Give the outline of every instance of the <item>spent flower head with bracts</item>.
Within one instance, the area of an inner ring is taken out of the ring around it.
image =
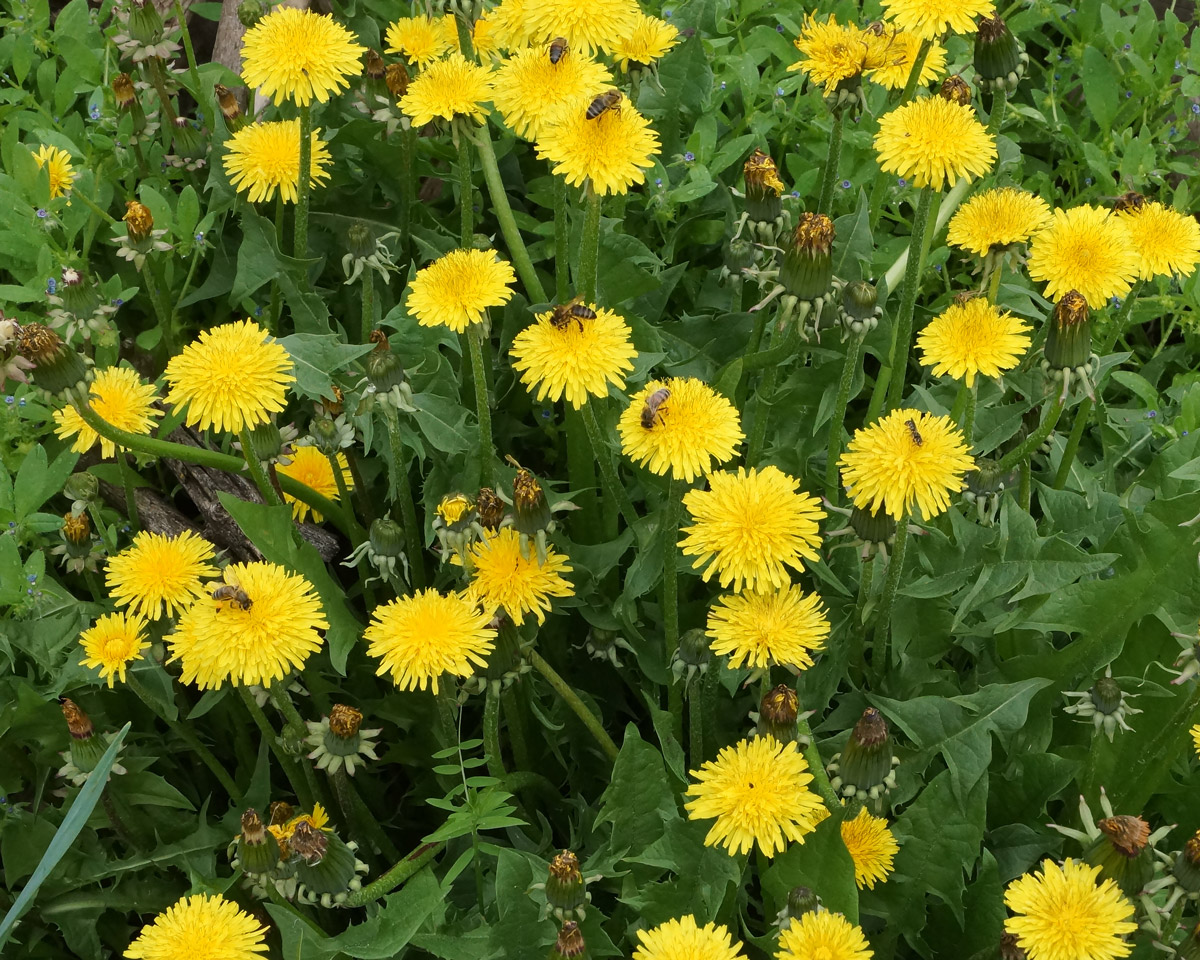
[[[31,369],[34,384],[52,394],[59,395],[73,388],[78,389],[85,381],[87,370],[79,353],[71,347],[53,330],[43,324],[32,322],[20,325],[16,332],[16,352],[25,363],[16,365],[19,373],[21,369]]]
[[[292,120],[251,123],[238,131],[226,141],[225,171],[235,189],[246,192],[248,200],[253,203],[272,200],[277,192],[284,203],[298,202],[300,154],[300,120]],[[319,138],[319,130],[311,133],[310,183],[314,188],[330,178],[327,169],[331,161],[326,143]]]
[[[854,818],[843,819],[840,828],[843,841],[854,863],[856,885],[860,889],[873,889],[876,882],[883,882],[893,870],[893,857],[899,851],[899,847],[884,818],[873,816],[864,806]]]
[[[554,116],[542,125],[536,144],[538,158],[549,160],[554,174],[563,176],[568,184],[578,186],[588,183],[593,192],[602,196],[627,193],[630,187],[645,182],[645,170],[653,165],[653,157],[661,152],[659,136],[650,126],[650,122],[627,102],[619,103],[590,118],[590,105],[601,91],[597,90],[563,105]]]
[[[540,625],[551,608],[551,598],[574,596],[574,587],[562,574],[573,572],[565,556],[549,548],[543,559],[523,548],[520,535],[512,527],[504,527],[496,533],[479,539],[468,549],[468,562],[473,575],[466,593],[482,604],[489,616],[501,611],[516,624],[522,624],[526,615],[532,613]]]
[[[1130,209],[1118,212],[1118,219],[1126,228],[1136,259],[1139,279],[1148,280],[1156,276],[1173,276],[1183,278],[1191,275],[1200,261],[1200,224],[1193,215],[1182,214],[1158,202],[1147,202]]]
[[[901,763],[893,754],[888,724],[878,709],[872,707],[865,710],[854,727],[843,751],[833,756],[827,768],[832,789],[845,799],[876,803],[897,784],[895,768]]]
[[[550,60],[545,46],[532,46],[516,52],[499,64],[496,70],[492,100],[505,122],[520,137],[536,140],[550,122],[556,118],[561,110],[612,86],[613,79],[608,67],[581,52],[571,52],[555,63]]]
[[[355,42],[352,34],[329,15],[320,15],[312,11],[282,5],[276,7],[244,35],[242,42],[242,77],[248,87],[259,89],[263,96],[272,98],[277,106],[289,100],[301,106],[309,105],[314,100],[324,103],[332,95],[348,87],[350,78],[361,72],[361,57],[367,49]]]
[[[1015,187],[998,187],[976,194],[958,209],[950,221],[947,238],[949,244],[969,251],[982,258],[997,250],[1025,243],[1051,220],[1050,206],[1040,197]]]
[[[219,572],[213,564],[214,546],[193,531],[185,531],[172,538],[148,531],[139,531],[130,546],[108,560],[106,570],[106,585],[112,598],[119,606],[128,605],[131,612],[152,620],[173,616],[185,609],[204,593],[204,579],[217,576]]]
[[[976,17],[994,15],[995,8],[991,0],[882,0],[885,16],[900,29],[913,34],[924,40],[935,40],[947,32],[965,34],[974,33],[977,28]]]
[[[739,941],[734,941],[730,932],[725,926],[711,922],[700,928],[693,915],[689,914],[665,922],[647,930],[641,929],[637,930],[639,945],[633,954],[632,960],[746,960]]]
[[[755,726],[751,732],[751,736],[771,736],[781,743],[797,742],[806,748],[811,741],[811,737],[798,737],[799,702],[798,695],[794,689],[786,684],[778,684],[761,697],[757,713],[751,712],[750,717],[755,721]]]
[[[1064,708],[1064,712],[1093,723],[1096,733],[1103,731],[1110,743],[1118,729],[1133,732],[1125,718],[1143,712],[1129,704],[1134,695],[1126,694],[1117,681],[1112,678],[1111,663],[1102,677],[1097,678],[1091,688],[1085,691],[1064,691],[1063,696],[1078,698],[1076,702]]]
[[[1029,62],[1029,58],[1001,16],[996,15],[980,17],[975,39],[973,60],[977,81],[982,88],[1010,93],[1016,90]]]
[[[333,774],[344,768],[347,776],[354,776],[357,767],[364,765],[366,759],[377,760],[375,739],[383,728],[362,729],[363,713],[356,708],[343,704],[333,704],[328,715],[318,722],[306,721],[308,732],[304,742],[313,748],[307,758],[316,761],[315,767]]]
[[[132,662],[140,658],[142,652],[151,646],[145,635],[146,621],[138,615],[119,612],[100,616],[91,627],[81,633],[79,639],[84,655],[81,665],[90,668],[98,668],[102,679],[106,681],[110,690],[114,687],[114,678],[125,682],[127,669]]]
[[[823,910],[813,910],[793,919],[780,933],[779,945],[782,949],[774,955],[779,960],[869,960],[873,955],[861,928],[850,922],[841,914]]]
[[[1029,250],[1028,271],[1032,280],[1045,282],[1045,296],[1056,302],[1073,290],[1080,294],[1092,309],[1101,309],[1113,296],[1124,297],[1139,274],[1138,256],[1130,239],[1129,230],[1120,216],[1102,208],[1083,205],[1064,210],[1054,209],[1051,221],[1034,236]]]
[[[458,41],[454,18],[450,16],[429,17],[425,15],[398,19],[389,24],[385,34],[386,52],[400,55],[413,64],[423,69],[457,46]]]
[[[89,406],[103,421],[120,430],[141,436],[150,435],[156,424],[156,418],[162,416],[163,411],[155,406],[158,388],[143,381],[135,370],[124,367],[110,367],[97,373],[89,388]],[[75,406],[69,405],[54,412],[55,435],[64,440],[74,438],[70,448],[77,453],[86,453],[99,439],[102,456],[107,459],[116,456],[116,443],[101,436],[83,420]]]
[[[973,386],[977,375],[997,378],[1017,365],[1031,343],[1028,332],[1032,329],[1020,319],[978,296],[963,303],[954,303],[930,322],[919,334],[916,342],[922,365],[931,367],[935,376],[949,375],[956,379],[963,379],[968,387]]]
[[[988,173],[997,158],[995,139],[976,118],[974,109],[939,97],[924,97],[906,103],[882,117],[873,142],[881,170],[909,179],[915,187],[938,191],[962,178],[969,180]]]
[[[205,957],[227,960],[258,960],[268,949],[265,942],[266,928],[232,902],[219,895],[199,894],[181,899],[143,928],[123,954],[129,960],[194,960]]]
[[[623,453],[636,463],[659,475],[670,474],[673,479],[691,482],[734,456],[736,448],[744,438],[737,410],[730,401],[702,381],[694,378],[673,378],[665,380],[652,380],[634,395],[618,421],[617,428]]]
[[[830,631],[830,623],[817,594],[806,595],[798,585],[788,584],[781,588],[766,591],[746,590],[739,594],[721,596],[708,612],[707,631],[714,654],[728,657],[727,666],[735,671],[746,665],[753,669],[752,678],[777,665],[799,672],[813,665],[813,654],[822,649]]]
[[[419,271],[410,283],[405,305],[421,326],[445,325],[458,334],[472,324],[484,322],[489,307],[501,306],[512,298],[516,275],[510,263],[499,258],[495,250],[452,250]]]
[[[338,483],[330,457],[320,451],[316,446],[306,445],[293,447],[289,463],[277,465],[277,471],[280,475],[289,477],[327,498],[336,502],[340,500],[340,489],[343,485],[347,491],[353,490],[354,482],[346,456],[340,452],[335,455],[338,469],[342,475],[342,485]],[[284,500],[291,505],[294,518],[301,523],[307,518],[311,509],[308,504],[291,494],[284,493]],[[312,508],[312,519],[314,523],[321,523],[324,517]]]
[[[483,121],[488,111],[486,104],[492,100],[493,71],[467,60],[457,51],[444,58],[434,62],[409,83],[406,94],[398,100],[401,111],[412,119],[414,126],[421,127],[436,119],[451,120],[460,115],[477,123]]]

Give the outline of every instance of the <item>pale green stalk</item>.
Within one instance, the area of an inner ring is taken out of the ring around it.
[[[297,194],[294,223],[293,257],[297,259],[306,259],[308,254],[308,235],[309,201],[311,189],[311,141],[312,127],[311,106],[306,104],[299,107],[300,130],[300,149]]]
[[[903,395],[912,336],[913,318],[924,265],[924,245],[934,191],[928,187],[920,191],[914,218],[901,304],[897,314],[891,354],[887,365],[891,372],[891,380],[888,390],[886,408],[891,409],[897,407]]]
[[[888,570],[879,606],[876,612],[877,617],[872,650],[872,669],[876,679],[882,679],[886,674],[889,654],[888,645],[891,621],[891,609],[896,595],[905,557],[908,534],[907,515],[898,519]]]
[[[498,167],[489,127],[485,124],[478,130],[475,140],[482,170],[492,204],[492,210],[498,221],[514,267],[531,302],[538,303],[546,302],[546,293],[535,270],[514,218]]]
[[[826,496],[831,502],[836,504],[839,498],[840,486],[838,482],[838,459],[842,447],[844,423],[854,376],[859,367],[859,353],[865,334],[852,334],[848,340],[833,413],[830,423],[830,430],[827,447],[827,457],[825,477]]]
[[[480,472],[480,487],[493,486],[493,447],[490,406],[483,352],[483,333],[482,324],[476,323],[469,327],[467,334],[474,384],[479,434]]]
[[[576,715],[596,740],[610,761],[615,762],[619,752],[616,745],[604,729],[600,721],[596,716],[579,697],[571,687],[535,649],[529,652],[530,663],[550,684],[563,701]]]
[[[280,501],[274,489],[268,481],[253,446],[249,429],[244,422],[239,432],[243,456],[251,477],[267,505],[278,505]]]

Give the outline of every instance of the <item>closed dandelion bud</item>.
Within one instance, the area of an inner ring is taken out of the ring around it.
[[[768,735],[783,743],[797,741],[798,697],[796,691],[785,684],[780,684],[769,691],[761,700],[757,728],[758,735]]]
[[[724,262],[721,273],[722,281],[732,275],[741,275],[743,271],[755,265],[760,258],[761,248],[751,241],[739,237],[730,240],[724,250]]]
[[[827,215],[807,212],[802,215],[792,237],[791,245],[784,255],[780,271],[780,279],[788,293],[802,301],[816,300],[829,292],[833,274],[831,250],[835,235],[833,222]]]
[[[174,119],[172,126],[172,141],[174,152],[181,157],[191,159],[200,157],[206,152],[205,144],[190,119],[182,116]]]
[[[1154,861],[1151,852],[1147,850],[1150,833],[1148,822],[1139,817],[1119,815],[1103,819],[1096,822],[1101,834],[1084,854],[1084,859],[1091,865],[1101,867],[1101,877],[1112,879],[1127,896],[1135,897],[1153,877]]]
[[[1028,55],[1022,51],[1017,40],[1000,15],[984,17],[979,20],[974,47],[974,66],[976,75],[981,85],[996,90],[1004,89],[1011,93],[1017,87],[1028,63]]]
[[[268,6],[261,0],[241,0],[237,9],[238,18],[244,27],[249,29],[255,26],[267,12]]]
[[[236,120],[241,114],[241,107],[233,90],[217,82],[213,87],[222,116],[228,121]]]
[[[354,221],[347,230],[346,240],[349,253],[356,259],[361,259],[370,256],[375,250],[374,236],[369,226],[362,221]]]
[[[744,165],[745,186],[745,207],[747,216],[750,220],[762,222],[773,222],[782,215],[781,195],[784,186],[778,175],[776,166],[771,157],[759,149],[755,149]]]
[[[153,2],[149,0],[131,0],[128,21],[129,34],[132,39],[143,45],[153,45],[163,38],[164,30],[163,22]]]
[[[1172,875],[1181,888],[1187,893],[1194,895],[1200,893],[1200,830],[1186,842],[1183,849],[1175,858],[1172,870]]]
[[[561,919],[574,914],[581,908],[585,907],[588,901],[578,859],[574,853],[568,850],[562,850],[549,864],[545,892],[547,903],[553,913]]]
[[[897,784],[894,769],[900,761],[892,755],[889,728],[881,713],[876,708],[867,708],[856,725],[842,753],[835,756],[828,768],[831,778],[831,786],[843,797],[863,800],[877,800]]]
[[[944,99],[962,106],[970,106],[972,99],[971,89],[965,80],[958,73],[944,79],[938,94]]]
[[[859,280],[847,283],[843,289],[842,309],[848,317],[854,320],[864,320],[876,316],[878,297],[877,287],[867,282]]]
[[[382,394],[406,383],[406,376],[402,361],[391,349],[385,337],[378,344],[376,348],[367,358],[365,366],[368,379],[378,392]]]
[[[1130,702],[1132,697],[1124,693],[1117,681],[1112,678],[1110,665],[1103,676],[1099,677],[1088,691],[1064,691],[1064,695],[1077,698],[1076,702],[1064,708],[1064,712],[1091,720],[1097,733],[1103,731],[1111,742],[1117,730],[1132,730],[1125,718],[1140,713]]]
[[[279,842],[266,828],[256,810],[248,808],[241,817],[242,832],[237,841],[237,851],[238,867],[248,874],[264,874],[272,870],[278,863],[280,854]]]
[[[896,531],[896,522],[882,507],[877,513],[866,509],[855,507],[851,511],[849,522],[855,534],[863,541],[867,543],[889,543],[894,538]]]
[[[96,500],[99,490],[99,481],[93,474],[80,472],[71,475],[64,484],[63,493],[67,498],[85,505]],[[74,512],[82,512],[82,507]]]
[[[374,48],[369,48],[366,54],[366,58],[364,68],[364,74],[368,77],[374,80],[379,80],[384,78],[386,71],[386,66],[380,54]]]
[[[97,299],[92,285],[76,268],[66,267],[61,272],[61,277],[58,289],[58,294],[61,298],[65,309],[76,316],[80,316],[91,313],[97,305]]]
[[[399,525],[389,518],[376,518],[370,526],[369,537],[372,549],[377,555],[387,557],[400,557],[403,553],[405,545],[403,530]]]
[[[479,490],[476,502],[476,509],[480,526],[489,532],[493,532],[499,529],[504,520],[507,506],[504,501],[493,488],[485,487]]]
[[[820,899],[811,888],[802,885],[793,888],[789,892],[787,900],[787,909],[790,917],[798,918],[809,912],[816,911],[820,905]]]
[[[313,445],[323,454],[327,456],[334,456],[342,449],[343,432],[331,417],[316,417],[309,424],[309,434],[313,441]]]
[[[409,77],[406,67],[401,63],[397,62],[387,66],[385,74],[385,82],[390,93],[397,99],[403,97],[407,92],[409,81]]]
[[[62,529],[62,535],[67,542],[74,546],[84,546],[89,545],[91,529],[90,522],[86,513],[68,513],[63,516],[64,523]]]
[[[705,673],[713,656],[708,638],[703,629],[697,628],[685,632],[680,638],[679,645],[674,655],[671,666],[672,672],[677,681],[682,681],[687,685],[697,676]]]
[[[59,702],[72,740],[68,753],[68,763],[85,775],[91,772],[99,762],[108,746],[105,738],[96,735],[92,722],[86,713],[73,701],[65,697]]]
[[[280,430],[272,419],[250,428],[249,433],[254,455],[261,461],[269,461],[277,459],[283,450],[283,440]]]
[[[578,923],[574,921],[567,921],[562,927],[557,938],[556,942],[549,955],[549,960],[587,960],[589,955],[583,935]]]
[[[551,509],[540,484],[531,472],[524,468],[518,468],[513,487],[513,502],[516,528],[519,534],[533,537],[550,526],[552,519]]]
[[[35,365],[33,375],[35,383],[52,394],[58,394],[81,383],[86,378],[86,370],[82,358],[64,342],[56,332],[42,324],[30,323],[23,325],[18,336],[17,350],[20,355]]]
[[[1200,923],[1188,935],[1184,941],[1178,946],[1176,955],[1179,960],[1200,960]]]
[[[1017,482],[1018,474],[1016,469],[1001,471],[997,459],[976,457],[976,469],[965,474],[964,478],[967,488],[963,493],[964,500],[975,505],[978,520],[981,524],[990,525],[996,521],[1001,506],[1003,492]]]
[[[1090,313],[1086,299],[1076,291],[1069,291],[1054,307],[1050,319],[1044,351],[1045,359],[1051,369],[1073,369],[1087,365],[1092,352]]]
[[[129,240],[135,243],[139,243],[149,238],[153,229],[154,222],[150,210],[137,200],[131,200],[127,202],[126,213],[122,219],[126,223]]]
[[[111,85],[118,108],[126,108],[133,104],[136,98],[136,92],[132,78],[128,73],[119,73],[111,80]]]

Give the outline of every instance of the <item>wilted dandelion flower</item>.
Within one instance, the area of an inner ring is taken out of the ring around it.
[[[637,3],[632,0],[589,0],[585,4],[574,0],[537,0],[524,5],[524,16],[529,37],[535,41],[548,42],[559,36],[566,38],[572,49],[591,53],[598,49],[611,52],[623,37],[628,36],[637,24],[640,13]]]
[[[551,598],[574,596],[573,586],[561,574],[573,572],[565,556],[551,549],[546,550],[545,563],[539,563],[537,552],[532,549],[523,554],[519,534],[507,526],[494,535],[477,541],[469,549],[473,574],[468,590],[481,603],[489,614],[500,609],[517,624],[522,624],[526,613],[532,613],[540,624],[544,622],[546,613],[551,609]]]
[[[655,17],[646,15],[639,12],[633,28],[627,33],[623,34],[614,45],[611,52],[622,70],[627,72],[631,66],[650,65],[666,55],[678,42],[678,30],[672,25]]]
[[[1200,261],[1200,226],[1194,216],[1182,214],[1157,202],[1152,202],[1118,214],[1119,220],[1126,228],[1136,257],[1139,277],[1146,280],[1158,276],[1189,276]]]
[[[826,516],[817,499],[799,491],[799,481],[771,465],[758,470],[739,467],[736,474],[726,471],[710,474],[708,490],[688,490],[683,501],[694,523],[681,529],[686,536],[679,544],[685,556],[694,556],[693,569],[704,567],[702,577],[706,582],[716,573],[721,587],[740,591],[744,588],[765,590],[769,586],[782,589],[790,582],[786,567],[802,571],[805,560],[817,562],[820,539],[818,521]]]
[[[174,405],[177,413],[185,404],[188,408],[186,423],[204,430],[210,428],[237,433],[243,428],[267,422],[271,413],[282,411],[287,388],[295,379],[287,350],[251,319],[227,324],[202,332],[198,339],[169,361],[163,376],[171,387],[166,399]]]
[[[902,90],[906,84],[922,42],[921,38],[916,34],[897,30],[894,26],[889,26],[883,35],[874,39],[876,63],[863,74],[872,81],[890,90]],[[945,72],[947,53],[945,48],[935,40],[930,47],[922,67],[918,82],[920,86],[925,86],[937,79]]]
[[[181,899],[143,928],[123,954],[130,960],[199,960],[204,957],[225,960],[261,960],[258,956],[269,949],[263,941],[267,931],[260,923],[233,903],[218,895],[199,894]]]
[[[1006,920],[1005,929],[1017,936],[1017,943],[1032,960],[1113,960],[1129,955],[1133,946],[1122,938],[1138,928],[1131,918],[1136,910],[1111,879],[1096,883],[1101,868],[1067,859],[1061,867],[1048,858],[1037,873],[1024,875],[1010,883],[1005,894],[1005,903],[1015,915]]]
[[[139,435],[148,435],[155,427],[155,418],[163,415],[154,405],[157,392],[155,385],[143,382],[135,370],[122,367],[109,367],[99,372],[89,387],[90,407],[104,421],[117,429]],[[55,435],[62,439],[75,438],[70,448],[75,452],[83,453],[90,449],[99,438],[103,458],[113,458],[117,446],[109,439],[99,436],[95,430],[84,421],[74,406],[70,405],[54,412]]]
[[[474,666],[486,666],[486,657],[493,650],[496,631],[488,627],[491,616],[472,599],[461,593],[443,595],[431,588],[395,600],[373,611],[372,620],[363,637],[369,642],[367,654],[380,660],[377,675],[388,673],[399,690],[431,688],[435,695],[439,690],[439,678],[446,673],[459,677],[470,677],[474,672]]]
[[[793,741],[783,745],[769,735],[741,741],[720,751],[717,759],[690,773],[697,781],[685,792],[694,799],[684,804],[691,820],[716,819],[705,839],[705,846],[723,845],[732,854],[747,853],[756,843],[765,856],[771,857],[785,849],[788,841],[802,842],[827,813],[820,798],[807,787],[812,780],[807,763]]]
[[[480,123],[487,114],[486,103],[492,99],[492,70],[468,61],[460,53],[454,52],[444,59],[434,62],[409,84],[407,92],[399,101],[400,110],[411,118],[415,126],[422,126],[436,119],[450,120],[460,114]]]
[[[453,17],[442,16],[434,18],[418,16],[398,19],[389,25],[385,33],[386,52],[400,55],[420,67],[425,67],[452,49],[456,48],[458,43],[457,32]]]
[[[893,870],[893,857],[900,849],[885,819],[871,815],[864,805],[854,819],[844,819],[840,826],[843,841],[854,863],[856,884],[859,889],[873,889],[875,882],[884,881]]]
[[[412,280],[405,304],[410,314],[416,318],[421,326],[445,325],[457,334],[463,332],[469,325],[484,320],[488,307],[501,306],[512,298],[513,292],[509,285],[515,282],[516,276],[510,263],[499,259],[495,250],[453,250],[419,271]]]
[[[790,584],[772,591],[747,590],[739,594],[722,596],[709,611],[706,631],[713,653],[728,657],[728,668],[736,670],[746,665],[759,672],[776,664],[802,671],[813,665],[812,653],[822,649],[830,631],[830,624],[817,594],[805,594],[799,586]]]
[[[298,199],[300,152],[300,120],[288,120],[248,124],[226,140],[225,171],[235,189],[246,192],[248,200],[255,203],[273,199],[277,189],[284,202],[296,203]],[[315,186],[330,178],[326,168],[332,160],[325,142],[319,139],[318,132],[314,130],[311,134],[310,185]]]
[[[950,245],[970,251],[981,257],[996,249],[1027,241],[1051,219],[1050,208],[1044,200],[1026,191],[1011,187],[1001,187],[985,191],[971,198],[952,217],[949,224],[947,240]]]
[[[236,685],[255,684],[268,687],[294,669],[301,669],[310,655],[322,646],[322,631],[329,626],[318,594],[304,577],[289,573],[284,567],[266,561],[231,565],[224,570],[226,584],[234,585],[247,597],[248,605],[236,597],[216,599],[205,593],[182,614],[174,632],[165,638],[171,647],[171,660],[182,660],[182,682],[205,688],[220,687],[228,680]]]
[[[997,157],[995,139],[976,119],[973,107],[960,105],[937,96],[919,98],[894,109],[880,119],[874,142],[880,169],[908,179],[918,188],[930,187],[938,191],[964,177],[968,179],[988,172]]]
[[[32,154],[39,168],[47,168],[49,179],[50,195],[52,199],[65,195],[70,189],[77,176],[73,169],[70,153],[63,149],[43,144]]]
[[[279,463],[276,468],[279,474],[293,479],[331,500],[339,500],[339,489],[330,459],[313,445],[295,447],[287,464]],[[310,510],[309,505],[285,492],[284,500],[292,505],[293,515],[297,521],[304,521]],[[337,452],[337,461],[347,490],[353,489],[354,484],[345,455]],[[314,509],[311,514],[314,523],[321,523],[324,517]]]
[[[1006,370],[1014,368],[1030,345],[1029,326],[1007,311],[1002,311],[982,297],[975,297],[963,303],[954,303],[927,325],[918,336],[916,345],[921,352],[920,363],[933,368],[935,377],[947,374],[956,379],[964,379],[967,386],[973,386],[977,374],[997,378]]]
[[[215,549],[208,541],[192,531],[185,531],[174,537],[140,530],[134,537],[131,545],[106,562],[106,586],[117,605],[129,605],[131,611],[154,621],[183,610],[205,591],[203,579],[217,576],[219,572],[212,564]]]
[[[273,98],[276,106],[289,99],[302,106],[310,104],[314,100],[325,103],[330,96],[349,86],[348,78],[361,72],[360,58],[367,49],[356,43],[352,34],[329,15],[322,16],[311,11],[282,5],[274,8],[244,35],[242,43],[242,77],[248,87],[258,88],[264,96]]]
[[[536,145],[538,157],[550,161],[554,173],[563,176],[570,185],[580,185],[589,180],[594,193],[603,195],[627,193],[629,186],[645,182],[645,169],[653,165],[652,158],[660,152],[661,145],[657,134],[642,115],[628,102],[622,102],[591,120],[586,117],[593,94],[560,107],[555,118],[542,126]]]
[[[529,139],[536,139],[547,122],[556,116],[565,105],[576,104],[582,99],[612,85],[612,77],[607,67],[582,53],[570,52],[554,64],[550,60],[545,46],[535,46],[520,50],[499,64],[495,76],[493,102],[508,125],[519,136]]]
[[[787,928],[780,932],[780,951],[775,954],[776,960],[870,960],[873,953],[860,927],[849,922],[845,917],[838,913],[821,910],[808,912],[797,918],[793,918]]]
[[[804,59],[789,65],[788,71],[803,70],[813,83],[822,85],[826,94],[832,93],[839,83],[861,75],[867,68],[881,65],[881,61],[873,55],[873,34],[854,25],[839,25],[835,15],[830,15],[829,20],[819,21],[809,13],[799,37],[794,40],[795,47],[804,55]]]
[[[637,935],[640,945],[633,953],[633,960],[744,960],[740,942],[732,942],[731,934],[725,926],[712,923],[699,927],[691,914],[664,922],[648,930],[638,930]]]
[[[993,16],[995,12],[994,4],[988,0],[882,0],[885,17],[896,24],[901,30],[912,33],[921,39],[935,40],[946,31],[967,34],[977,31],[976,18],[983,16]]]
[[[123,613],[102,614],[91,627],[80,634],[79,640],[85,656],[80,665],[90,668],[99,668],[101,678],[106,680],[110,690],[114,685],[114,676],[125,682],[128,665],[140,657],[142,651],[152,646],[145,638],[146,621],[140,615]]]
[[[595,317],[588,319],[570,319],[560,324],[553,323],[554,310],[538,314],[535,322],[516,335],[510,349],[514,369],[520,373],[522,383],[535,395],[538,402],[548,399],[555,402],[564,397],[576,409],[581,408],[590,394],[599,397],[607,396],[610,383],[619,389],[624,388],[624,374],[633,369],[632,359],[638,354],[631,341],[631,332],[624,319],[611,311],[591,304]]]
[[[696,378],[674,378],[662,381],[651,381],[633,396],[617,425],[624,455],[658,475],[670,473],[673,478],[689,482],[707,473],[716,465],[732,458],[738,445],[744,438],[737,410],[728,399]]]
[[[1138,273],[1138,257],[1121,217],[1102,208],[1082,205],[1067,210],[1055,209],[1051,222],[1034,236],[1028,257],[1028,272],[1033,281],[1046,281],[1045,295],[1056,302],[1072,290],[1076,290],[1093,310],[1104,306],[1111,297],[1126,295]]]

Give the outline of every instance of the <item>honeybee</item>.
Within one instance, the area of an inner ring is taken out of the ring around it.
[[[656,390],[648,396],[642,409],[640,418],[642,427],[647,430],[652,429],[656,421],[662,421],[661,406],[670,398],[670,390],[663,387]]]
[[[243,610],[249,610],[253,602],[240,586],[233,584],[223,584],[212,591],[212,600],[219,602],[228,601]]]
[[[619,109],[619,104],[622,98],[622,94],[614,89],[598,95],[590,104],[586,112],[586,119],[594,120],[610,109]]]
[[[550,319],[551,325],[557,329],[561,329],[573,322],[577,323],[580,329],[583,329],[583,320],[596,318],[596,313],[584,304],[582,296],[576,296],[567,303],[556,305],[553,309]]]
[[[923,439],[913,419],[907,419],[905,423],[914,443],[918,446],[923,446]]]
[[[1148,200],[1141,194],[1135,191],[1130,190],[1115,199],[1113,206],[1114,211],[1119,212],[1137,212],[1143,209]]]
[[[563,57],[567,54],[569,49],[567,39],[563,37],[556,37],[551,43],[549,49],[549,59],[552,64],[557,65]]]

